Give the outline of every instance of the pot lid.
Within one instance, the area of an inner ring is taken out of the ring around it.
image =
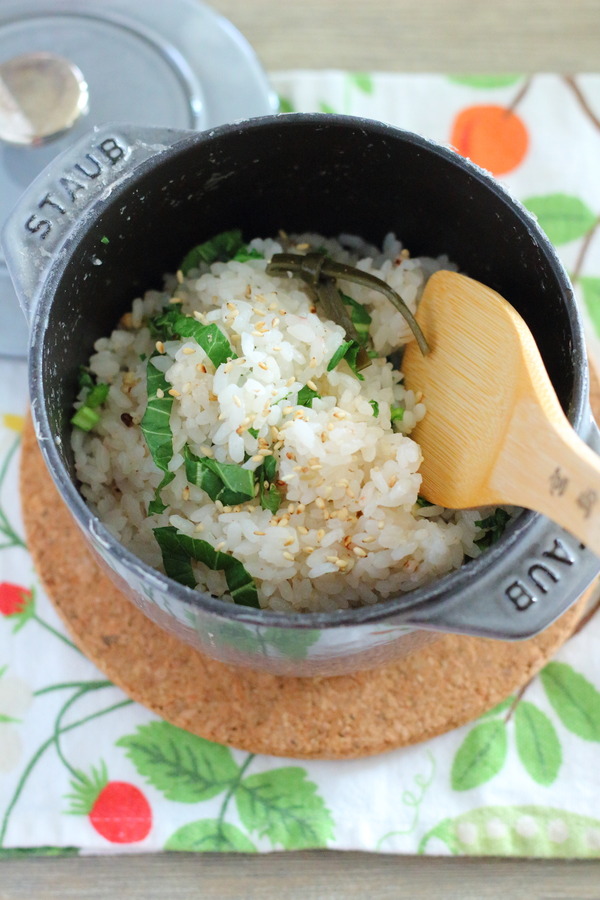
[[[231,23],[197,0],[65,0],[0,0],[0,229],[22,192],[50,161],[95,125],[112,122],[201,130],[235,120],[272,113],[276,108],[276,98],[251,47]],[[0,355],[26,356],[28,340],[27,329],[0,249]]]

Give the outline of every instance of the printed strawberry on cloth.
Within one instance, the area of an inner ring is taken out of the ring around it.
[[[38,581],[25,545],[18,491],[19,438],[27,403],[26,364],[0,360],[0,852],[69,853],[176,850],[261,852],[316,847],[403,853],[516,855],[550,857],[600,857],[600,615],[590,619],[531,684],[474,723],[423,744],[359,762],[307,762],[256,756],[213,744],[176,729],[126,698],[74,648]],[[600,75],[472,77],[324,72],[291,72],[272,75],[283,109],[353,113],[387,121],[447,143],[494,173],[537,217],[561,255],[573,279],[584,314],[591,356],[600,362]]]

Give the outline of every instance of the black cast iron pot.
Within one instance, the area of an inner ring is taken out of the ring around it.
[[[88,360],[95,339],[109,333],[135,296],[162,284],[163,273],[175,270],[183,254],[193,245],[225,229],[241,227],[246,237],[310,230],[329,235],[350,231],[376,243],[393,230],[415,256],[448,254],[464,272],[494,288],[516,307],[532,329],[562,406],[580,436],[599,447],[588,401],[587,365],[581,325],[569,281],[550,244],[527,212],[486,174],[450,150],[381,123],[348,117],[295,114],[254,119],[199,134],[122,126],[102,127],[55,160],[27,191],[13,213],[3,236],[9,268],[31,326],[30,375],[32,415],[45,460],[62,496],[96,554],[129,598],[158,624],[208,655],[229,662],[286,674],[319,675],[346,672],[398,658],[438,632],[457,632],[506,640],[522,640],[543,630],[576,600],[600,572],[600,561],[560,528],[536,513],[521,513],[494,548],[431,585],[371,607],[326,614],[286,615],[234,606],[182,586],[150,568],[122,547],[93,515],[78,492],[68,434],[78,366]]]

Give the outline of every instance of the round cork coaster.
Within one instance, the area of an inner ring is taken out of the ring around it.
[[[23,434],[21,490],[28,543],[40,579],[77,645],[126,694],[173,724],[205,738],[252,752],[300,758],[352,758],[375,754],[431,738],[474,719],[528,681],[570,636],[586,609],[590,591],[550,628],[530,641],[509,643],[452,635],[444,636],[395,664],[354,674],[322,678],[291,678],[231,667],[206,657],[162,631],[117,590],[92,557],[80,531],[57,492],[41,456],[30,419]]]

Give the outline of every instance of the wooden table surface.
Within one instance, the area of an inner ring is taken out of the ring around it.
[[[600,0],[350,0],[213,0],[212,6],[231,20],[251,42],[267,70],[302,68],[346,68],[355,70],[488,72],[495,71],[598,71],[600,64]],[[264,856],[170,855],[51,859],[27,858],[2,861],[0,869],[0,900],[181,900],[198,897],[224,900],[298,898],[305,900],[372,897],[376,900],[437,897],[446,900],[483,900],[496,897],[565,900],[600,899],[600,866],[593,862],[502,860],[433,859],[317,851]]]

